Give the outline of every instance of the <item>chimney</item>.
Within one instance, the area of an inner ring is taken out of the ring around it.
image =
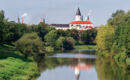
[[[40,22],[43,22],[43,20],[44,19],[40,18]]]
[[[23,24],[23,17],[21,17],[21,24]]]

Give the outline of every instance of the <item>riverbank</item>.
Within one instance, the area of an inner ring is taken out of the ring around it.
[[[15,47],[7,45],[1,45],[0,48],[0,80],[29,80],[39,75],[37,64],[37,63],[32,60],[26,59],[22,56],[18,54],[20,53],[17,51],[16,51]]]
[[[74,49],[96,49],[96,45],[76,45],[75,44]]]

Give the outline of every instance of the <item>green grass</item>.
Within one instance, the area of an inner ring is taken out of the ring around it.
[[[76,45],[75,44],[74,49],[96,49],[96,45]]]
[[[38,69],[37,67],[37,63],[32,60],[27,59],[22,56],[19,51],[16,51],[15,47],[8,45],[0,45],[0,80],[31,80],[35,77],[39,75]]]
[[[26,62],[20,59],[9,57],[6,59],[4,59],[0,60],[0,80],[29,80],[33,78],[35,75],[35,77],[39,75],[39,73],[37,69],[37,63],[33,62]]]

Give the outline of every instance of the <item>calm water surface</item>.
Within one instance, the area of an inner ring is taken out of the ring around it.
[[[72,52],[58,53],[52,56],[49,56],[44,59],[40,62],[39,63],[39,69],[41,72],[40,76],[36,79],[39,80],[128,80],[128,78],[123,72],[123,74],[118,74],[123,71],[117,70],[118,69],[117,65],[113,66],[109,65],[111,64],[109,60],[105,60],[100,58],[97,58],[95,54],[95,50],[86,50],[88,51],[83,50],[80,50]],[[117,68],[113,71],[112,67],[116,67]],[[120,77],[120,75],[126,76],[127,77]]]

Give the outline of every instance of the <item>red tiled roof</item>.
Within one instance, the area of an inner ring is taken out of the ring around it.
[[[86,28],[92,29],[94,27],[90,26],[86,26]]]
[[[94,24],[90,21],[73,21],[68,24]]]

